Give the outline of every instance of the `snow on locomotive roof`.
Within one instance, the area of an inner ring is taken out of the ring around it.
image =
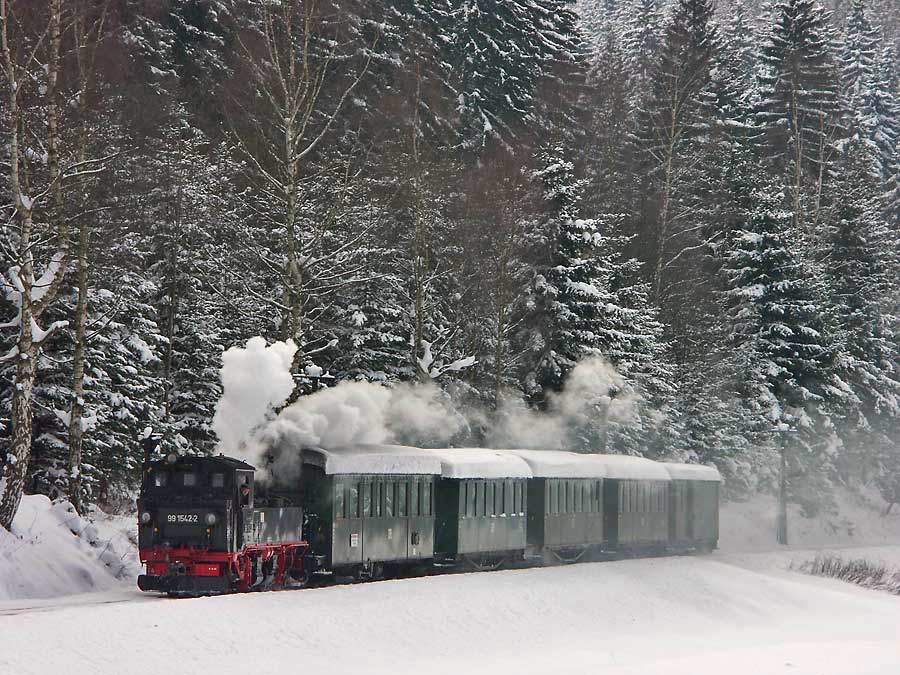
[[[673,480],[687,480],[706,481],[723,482],[719,472],[715,467],[703,465],[665,462],[663,465],[666,469]]]
[[[304,462],[321,467],[328,475],[341,474],[369,474],[400,475],[417,474],[438,475],[442,472],[440,459],[417,448],[397,445],[354,445],[350,446],[324,449],[320,448],[311,448],[304,450]]]
[[[627,480],[645,480],[670,481],[670,476],[663,464],[644,458],[625,455],[599,455],[585,455],[586,458],[595,458],[594,461],[602,462],[607,472],[606,476],[610,479]]]
[[[457,479],[491,479],[514,478],[531,478],[533,474],[528,464],[521,458],[511,453],[500,450],[477,448],[448,448],[446,449],[429,449],[423,450],[439,459],[441,468],[440,473],[444,478]]]
[[[597,455],[590,455],[566,451],[546,450],[504,450],[504,451],[522,458],[530,467],[535,478],[582,478],[597,479],[607,477],[607,469],[603,462],[596,459]]]

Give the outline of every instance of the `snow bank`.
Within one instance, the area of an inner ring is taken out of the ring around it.
[[[111,517],[99,512],[92,521],[78,516],[68,502],[51,503],[47,497],[25,495],[10,532],[0,528],[0,600],[23,598],[46,598],[64,595],[133,587],[139,567],[136,545],[136,525],[133,518]]]

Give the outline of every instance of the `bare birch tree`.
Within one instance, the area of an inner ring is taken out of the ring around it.
[[[280,318],[282,337],[293,339],[298,345],[295,369],[310,355],[308,326],[321,310],[323,299],[355,280],[361,267],[354,264],[355,249],[370,231],[368,225],[337,234],[335,226],[358,171],[349,161],[341,164],[322,157],[324,146],[331,137],[352,95],[368,72],[377,35],[372,35],[369,43],[353,29],[351,21],[320,0],[289,0],[278,3],[235,3],[233,15],[248,17],[236,30],[239,60],[234,67],[247,81],[231,90],[227,112],[231,137],[246,167],[246,177],[251,187],[245,202],[258,226],[254,233],[247,233],[246,242],[254,268],[246,271],[267,277],[281,290],[280,297],[258,293],[247,284],[247,290],[255,301],[269,306]],[[312,204],[313,186],[329,181],[325,203]]]
[[[7,296],[19,312],[0,327],[18,331],[16,343],[4,359],[15,360],[16,366],[11,418],[12,439],[0,470],[0,526],[9,529],[20,504],[32,443],[32,402],[39,350],[49,335],[66,323],[55,322],[43,330],[37,322],[53,301],[63,282],[69,254],[69,224],[63,213],[62,173],[60,166],[60,145],[58,92],[63,21],[62,0],[50,0],[38,10],[29,0],[0,0],[0,46],[6,89],[6,112],[3,131],[9,146],[8,187],[12,204],[10,230],[13,234],[4,244],[4,254],[12,261],[2,282]],[[36,278],[36,253],[51,240],[55,249],[40,276]],[[66,168],[71,172],[79,172],[78,164]]]

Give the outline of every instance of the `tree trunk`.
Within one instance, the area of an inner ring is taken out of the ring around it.
[[[80,228],[77,264],[77,278],[78,296],[74,319],[75,327],[73,365],[73,379],[69,426],[69,481],[68,496],[76,511],[81,512],[82,506],[82,481],[81,474],[83,441],[84,383],[84,368],[86,345],[86,330],[88,303],[88,250],[90,235],[90,228],[86,220]]]
[[[53,260],[59,267],[41,290],[42,297],[32,300],[34,283],[33,246],[33,201],[23,195],[19,169],[19,95],[23,80],[18,77],[19,66],[13,61],[9,38],[10,14],[7,0],[0,0],[0,39],[8,88],[7,129],[10,135],[9,148],[9,182],[16,214],[21,225],[20,249],[21,262],[18,274],[21,285],[20,293],[21,301],[16,375],[12,401],[12,439],[0,477],[0,526],[9,529],[21,502],[31,451],[33,433],[32,420],[32,402],[40,342],[35,341],[36,321],[56,295],[64,273],[68,249],[68,224],[61,214],[63,204],[59,161],[58,108],[56,104],[56,91],[59,68],[62,22],[62,0],[51,0],[49,24],[50,48],[46,66],[48,110],[46,132],[50,191],[56,212],[51,215],[58,223],[58,251]]]
[[[786,443],[782,433],[781,443],[780,462],[779,489],[776,539],[778,544],[784,545],[788,544],[787,491],[787,482]]]

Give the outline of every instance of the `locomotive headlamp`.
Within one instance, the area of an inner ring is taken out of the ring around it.
[[[177,456],[175,453],[171,453],[167,455],[166,459],[167,463],[172,464],[174,464],[177,460]]]
[[[217,520],[216,515],[212,513],[210,513],[206,515],[205,521],[207,525],[211,526],[215,524]]]
[[[151,515],[150,513],[145,511],[145,512],[141,513],[140,519],[141,523],[145,524],[149,523],[151,519]]]

